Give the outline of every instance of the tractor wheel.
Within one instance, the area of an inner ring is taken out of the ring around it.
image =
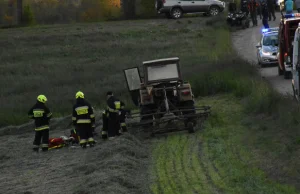
[[[181,110],[190,109],[194,109],[190,111],[182,111],[183,116],[185,114],[195,114],[196,112],[194,104],[194,101],[192,100],[188,101],[186,101],[182,103],[181,104],[181,108],[182,106]]]
[[[141,106],[140,110],[141,114],[142,115],[147,114],[151,114],[152,112],[150,107],[146,106]],[[141,122],[152,120],[153,120],[153,116],[151,115],[147,116],[141,116]],[[150,124],[149,122],[149,127],[152,126],[151,122]],[[148,127],[148,124],[147,125]]]

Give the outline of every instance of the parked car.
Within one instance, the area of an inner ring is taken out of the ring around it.
[[[225,2],[217,0],[156,0],[156,6],[155,4],[156,9],[159,14],[164,14],[169,18],[177,19],[182,17],[184,15],[182,14],[199,13],[203,13],[208,15],[215,16],[224,11],[225,7]]]
[[[277,53],[278,51],[278,32],[279,28],[277,27],[275,28],[263,29],[263,32],[260,40],[256,47],[257,47],[257,54],[258,64],[262,67],[264,67],[266,65],[278,65]]]

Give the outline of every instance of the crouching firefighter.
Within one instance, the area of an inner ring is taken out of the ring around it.
[[[40,95],[37,97],[37,101],[35,105],[29,110],[28,114],[29,118],[34,119],[35,123],[35,136],[33,144],[34,145],[33,150],[38,152],[42,139],[42,151],[48,151],[49,133],[49,120],[51,119],[52,115],[52,114],[49,109],[45,104],[47,101],[47,99],[45,95]]]
[[[95,142],[93,136],[93,131],[92,126],[94,125],[95,121],[95,117],[93,112],[93,108],[91,106],[84,98],[84,94],[80,91],[78,92],[77,92],[75,96],[76,98],[76,103],[73,107],[72,120],[76,130],[79,134],[80,141],[79,143],[82,148],[86,148],[87,144],[89,144],[91,148],[92,147],[94,146]]]
[[[107,126],[108,138],[111,138],[117,136],[115,135],[120,135],[120,114],[119,116],[121,106],[121,102],[117,99],[114,97],[112,92],[107,92],[107,112],[106,110]]]

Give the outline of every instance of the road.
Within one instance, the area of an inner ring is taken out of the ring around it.
[[[257,65],[257,63],[256,46],[260,38],[261,34],[261,29],[263,28],[262,23],[262,21],[258,19],[258,24],[260,24],[256,27],[251,27],[245,30],[240,30],[234,33],[233,34],[233,44],[239,55],[240,56],[244,59],[248,61],[252,64]],[[262,76],[263,77],[268,80],[275,89],[280,93],[284,95],[292,95],[293,93],[291,85],[291,80],[285,80],[282,76],[278,76],[278,71],[277,66],[275,67],[270,67],[260,68],[259,70]],[[279,25],[280,17],[280,13],[276,13],[277,20],[273,21],[269,22],[270,27],[278,27]]]

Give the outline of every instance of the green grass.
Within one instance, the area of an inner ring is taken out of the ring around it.
[[[199,101],[199,104],[209,104],[213,106],[213,113],[207,122],[203,131],[199,131],[195,134],[178,134],[170,135],[165,139],[160,139],[154,144],[153,153],[153,158],[155,165],[152,172],[156,175],[152,187],[152,193],[208,193],[223,193],[234,194],[238,193],[269,194],[289,194],[298,193],[294,187],[290,185],[281,184],[277,181],[272,180],[265,172],[256,165],[254,149],[252,149],[251,144],[245,143],[246,138],[257,136],[249,133],[249,128],[243,124],[243,120],[248,116],[240,99],[232,95],[223,95],[212,97],[204,98]]]
[[[59,25],[0,30],[0,44],[6,46],[1,49],[0,62],[0,83],[1,93],[0,98],[2,102],[0,118],[0,125],[19,124],[27,121],[27,111],[35,101],[37,95],[44,94],[48,97],[50,109],[57,115],[65,115],[70,113],[75,93],[81,89],[85,94],[87,99],[97,108],[101,108],[105,101],[105,95],[108,90],[112,90],[122,99],[130,103],[123,73],[123,69],[141,65],[143,61],[148,60],[178,56],[181,60],[183,76],[187,79],[192,75],[207,71],[215,64],[232,52],[230,45],[230,33],[219,17],[213,19],[213,25],[206,26],[207,20],[212,20],[204,17],[193,17],[176,21],[164,19],[160,20],[149,20],[95,23],[85,24]]]

